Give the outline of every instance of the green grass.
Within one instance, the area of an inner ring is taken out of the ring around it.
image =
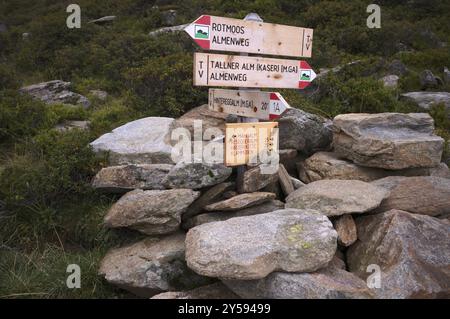
[[[98,195],[98,196],[68,203],[55,208],[43,207],[23,207],[12,215],[0,216],[0,298],[128,298],[133,296],[108,284],[103,278],[98,275],[99,263],[110,248],[120,246],[140,239],[142,236],[133,232],[107,230],[102,225],[103,217],[115,199]],[[69,264],[78,264],[81,269],[81,289],[68,289],[66,285],[67,274],[66,269]]]
[[[97,248],[89,251],[74,251],[63,246],[57,246],[49,243],[43,250],[34,250],[28,253],[23,252],[3,247],[0,251],[0,299],[7,298],[113,298],[126,296],[123,292],[116,289],[106,283],[102,278],[97,275],[99,261],[100,261],[106,250]],[[81,287],[78,289],[68,289],[66,283],[67,277],[70,273],[65,272],[69,264],[76,264],[80,266],[81,272]]]

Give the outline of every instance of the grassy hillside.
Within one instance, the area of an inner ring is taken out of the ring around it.
[[[82,29],[67,29],[66,24],[66,6],[74,1],[40,0],[11,0],[0,3],[0,23],[7,25],[7,30],[0,33],[0,297],[120,297],[125,295],[105,283],[96,275],[99,260],[108,248],[134,240],[139,235],[107,230],[101,227],[102,217],[116,198],[95,193],[89,186],[90,179],[106,162],[102,159],[95,158],[87,143],[113,128],[132,120],[147,116],[179,116],[190,109],[207,102],[207,88],[192,87],[192,56],[199,49],[186,34],[180,33],[149,37],[149,32],[168,25],[167,10],[176,10],[175,24],[184,24],[203,14],[243,18],[248,12],[257,12],[265,21],[314,28],[313,58],[308,60],[313,69],[329,68],[355,61],[361,62],[323,78],[317,94],[304,95],[295,90],[281,90],[282,94],[292,106],[331,118],[337,114],[351,112],[418,111],[413,105],[397,100],[401,92],[420,90],[418,74],[426,68],[442,78],[444,66],[450,67],[450,2],[435,0],[364,1],[360,0],[323,1],[303,0],[258,0],[254,1],[216,0],[151,1],[141,0],[78,0],[82,13]],[[21,86],[55,79],[72,82],[73,90],[90,98],[93,106],[87,110],[60,105],[48,106],[17,93]],[[401,78],[398,89],[385,89],[378,79],[387,73],[389,63],[395,59],[401,60],[411,71]],[[82,267],[82,289],[68,290],[65,285],[66,265],[76,263]],[[381,29],[368,29],[366,25],[366,6],[374,1],[382,7]],[[450,135],[450,123],[442,105],[431,110],[436,122],[438,134],[448,139]],[[59,132],[52,128],[65,120],[90,120],[92,130]],[[107,15],[117,15],[115,22],[105,25],[90,24],[86,22]],[[91,89],[102,89],[110,94],[105,102],[89,95]],[[438,90],[450,91],[447,83]],[[31,34],[24,39],[23,33]]]

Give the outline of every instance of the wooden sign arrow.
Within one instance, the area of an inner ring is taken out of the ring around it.
[[[267,58],[244,56],[238,56],[202,53],[194,53],[194,85],[199,86],[247,87],[284,88],[298,88],[302,89],[309,85],[315,78],[316,74],[306,61]]]
[[[199,46],[206,50],[214,50],[275,55],[301,57],[311,57],[312,51],[313,29],[243,20],[221,17],[207,15],[203,15],[184,29]]]
[[[278,118],[282,113],[290,107],[288,103],[284,99],[278,92],[251,91],[215,89],[209,89],[209,109],[219,112],[230,114],[234,114],[239,116],[255,118],[262,120],[270,120]]]

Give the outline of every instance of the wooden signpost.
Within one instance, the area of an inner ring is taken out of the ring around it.
[[[316,74],[306,61],[248,56],[248,53],[298,57],[311,57],[312,51],[313,33],[312,29],[266,23],[255,13],[250,13],[242,20],[207,15],[203,15],[184,29],[202,49],[232,52],[239,52],[240,56],[219,54],[195,53],[193,73],[194,85],[200,86],[236,87],[240,90],[209,89],[209,109],[221,112],[238,115],[238,123],[227,123],[225,138],[225,166],[237,166],[237,177],[236,182],[238,192],[242,193],[243,177],[247,164],[259,164],[265,158],[264,163],[273,163],[273,158],[278,156],[278,122],[249,122],[253,120],[272,120],[280,116],[290,106],[278,92],[262,92],[258,90],[247,90],[247,88],[287,88],[304,89],[315,79]]]
[[[239,52],[274,55],[301,57],[311,57],[312,51],[313,29],[244,20],[206,15],[203,15],[184,29],[201,48],[208,50]]]
[[[247,87],[258,88],[298,88],[302,89],[309,85],[315,79],[316,74],[306,61],[267,58],[257,57],[224,55],[218,54],[194,53],[194,85],[199,86]]]
[[[275,156],[278,152],[278,122],[256,122],[252,123],[226,123],[225,146],[225,166],[232,166],[245,165],[249,163],[257,164],[262,156]]]
[[[261,91],[239,90],[209,89],[209,109],[217,112],[221,112],[245,117],[256,118],[260,120],[272,120],[277,118],[287,109],[291,107],[289,105],[278,92],[265,92]]]

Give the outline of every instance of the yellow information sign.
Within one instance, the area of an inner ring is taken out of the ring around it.
[[[226,123],[225,146],[225,166],[233,166],[251,164],[266,163],[270,162],[270,159],[278,155],[278,122],[256,122],[252,123]]]

